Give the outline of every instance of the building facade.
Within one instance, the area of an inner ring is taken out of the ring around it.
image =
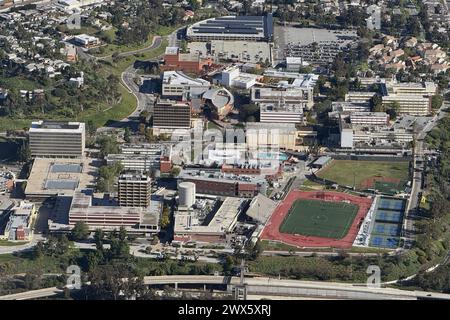
[[[118,183],[118,199],[120,207],[141,207],[145,208],[150,205],[151,193],[151,180],[148,176],[140,174],[123,174],[119,176]]]
[[[85,142],[85,124],[77,122],[67,122],[40,121],[36,122],[32,122],[29,132],[30,151],[32,157],[63,158],[80,158],[84,156]]]
[[[160,99],[155,103],[153,115],[153,128],[160,129],[189,129],[191,126],[191,108],[189,104],[185,102],[179,102],[171,100]]]

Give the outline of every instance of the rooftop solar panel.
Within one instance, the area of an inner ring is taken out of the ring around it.
[[[45,184],[45,189],[52,190],[75,190],[78,186],[78,180],[47,180]]]
[[[79,164],[53,164],[51,168],[51,172],[56,173],[81,173],[82,171],[82,166]]]

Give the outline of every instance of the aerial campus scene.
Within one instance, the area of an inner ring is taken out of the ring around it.
[[[272,300],[450,300],[450,0],[0,0],[0,300],[199,300],[263,300],[266,305],[250,312],[263,314]],[[187,306],[178,313],[208,316]]]

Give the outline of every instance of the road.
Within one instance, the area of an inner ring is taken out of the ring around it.
[[[418,196],[422,189],[422,173],[424,158],[424,140],[427,134],[437,125],[439,120],[445,117],[446,113],[444,110],[450,106],[450,103],[446,101],[430,121],[423,128],[416,136],[414,149],[413,168],[413,175],[410,198],[406,210],[406,216],[404,222],[404,234],[403,234],[405,241],[404,248],[407,249],[413,245],[415,230],[414,225],[414,221],[417,217],[418,211],[417,212],[419,201]]]
[[[389,288],[376,288],[361,284],[311,281],[291,280],[268,278],[244,278],[244,283],[247,289],[247,293],[264,297],[270,295],[270,296],[307,297],[311,297],[319,299],[330,299],[334,298],[343,299],[413,300],[420,298],[434,298],[450,300],[450,295],[446,294],[434,293],[422,291],[411,291]],[[181,284],[191,284],[230,285],[234,286],[240,284],[240,278],[235,277],[231,277],[204,275],[173,275],[171,276],[152,276],[144,277],[144,284],[149,285],[154,285],[175,284],[176,287]],[[29,291],[16,294],[1,296],[0,300],[18,300],[35,299],[53,296],[64,291],[55,287],[44,289]]]
[[[33,239],[29,242],[25,244],[14,246],[0,246],[0,255],[5,254],[12,254],[29,250],[35,246],[39,241],[42,241],[46,239],[41,235],[39,234],[34,234]]]

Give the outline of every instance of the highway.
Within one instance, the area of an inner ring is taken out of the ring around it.
[[[330,282],[306,281],[269,278],[245,278],[244,281],[249,295],[259,296],[263,297],[267,296],[288,297],[308,297],[318,299],[366,299],[389,300],[416,300],[421,298],[450,300],[450,294],[444,294],[421,291],[409,291],[390,288],[375,288],[369,287],[364,284],[357,284]],[[217,285],[235,286],[240,284],[240,279],[236,277],[183,275],[174,275],[172,276],[158,276],[144,277],[144,283],[147,285],[166,285],[175,284],[176,287],[182,284]],[[35,290],[10,295],[0,296],[0,300],[17,300],[36,299],[54,296],[64,291],[55,287],[45,289]]]

